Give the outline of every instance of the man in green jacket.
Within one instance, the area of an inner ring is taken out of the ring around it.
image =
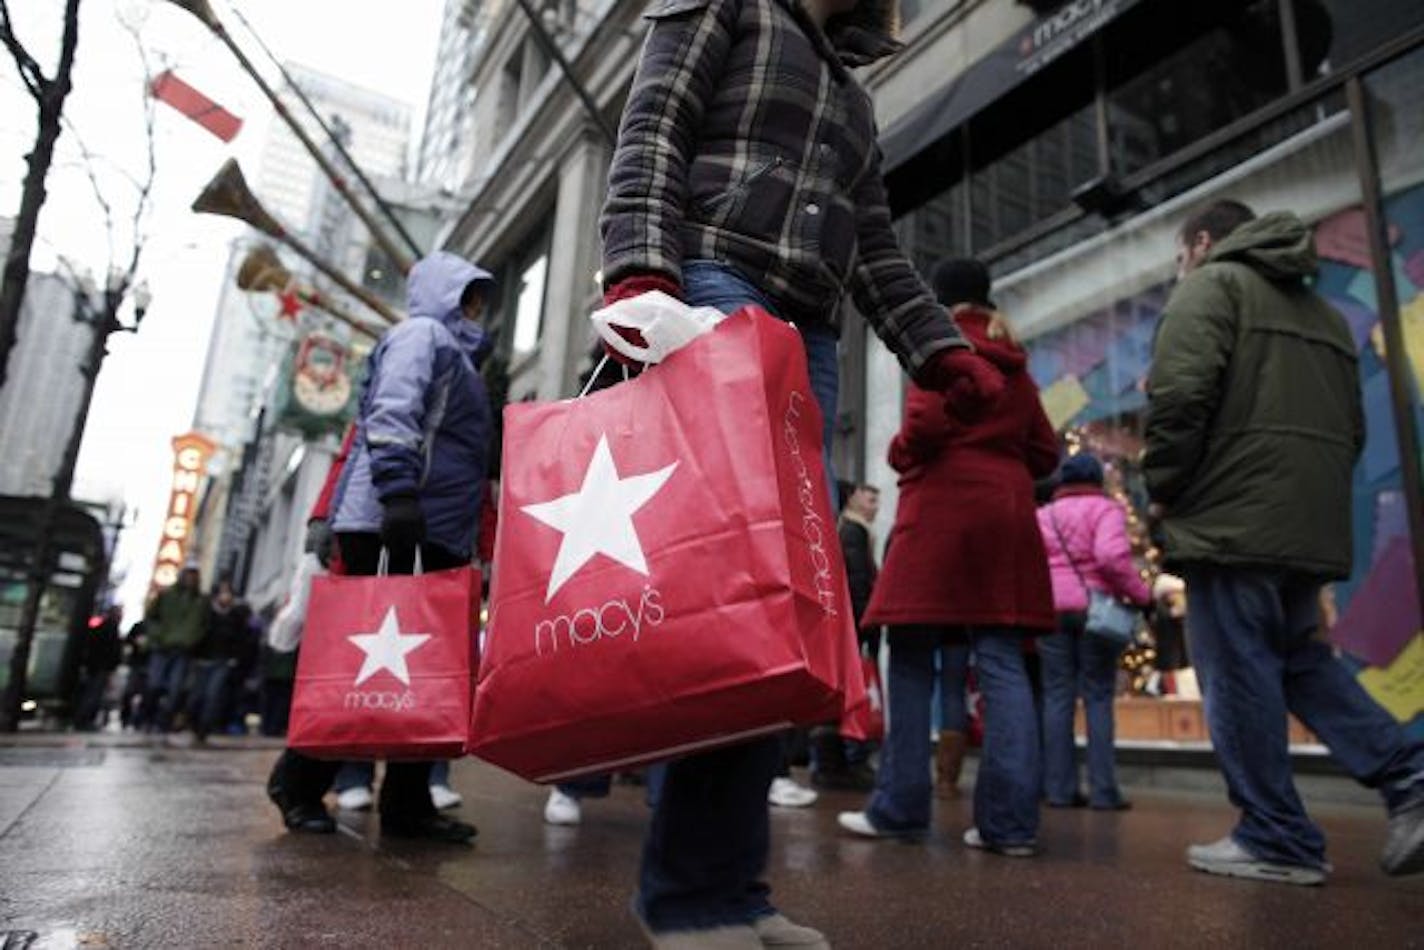
[[[1351,574],[1351,472],[1365,440],[1356,350],[1345,321],[1309,287],[1317,265],[1312,233],[1296,215],[1278,212],[1259,217],[1239,202],[1221,201],[1192,216],[1179,233],[1179,284],[1168,301],[1153,352],[1144,466],[1148,489],[1164,520],[1167,562],[1188,580],[1190,647],[1204,693],[1209,730],[1233,802],[1243,814],[1229,837],[1187,850],[1190,866],[1210,873],[1299,884],[1323,884],[1327,871],[1323,833],[1308,819],[1293,783],[1287,741],[1287,709],[1304,721],[1355,778],[1382,793],[1391,816],[1381,867],[1390,875],[1424,871],[1424,744],[1409,740],[1398,724],[1370,698],[1318,635],[1318,596],[1324,584]]]
[[[150,731],[167,732],[187,679],[194,651],[206,634],[208,601],[202,594],[199,570],[191,567],[183,569],[175,585],[157,594],[145,615],[145,626],[150,653],[147,677],[148,691],[144,699],[144,717]]]

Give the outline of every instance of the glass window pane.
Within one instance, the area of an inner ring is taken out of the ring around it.
[[[543,307],[548,258],[547,254],[541,256],[526,269],[520,279],[520,289],[515,311],[513,349],[515,356],[532,352],[537,346],[542,328]]]
[[[1424,4],[1416,0],[1293,0],[1303,75],[1307,79],[1339,70],[1388,41],[1424,24]]]
[[[1196,38],[1166,57],[1143,60],[1143,51],[1125,40],[1107,43],[1109,127],[1113,169],[1122,174],[1132,173],[1191,144],[1287,93],[1287,84],[1276,0],[1255,0],[1224,12],[1216,11],[1206,25],[1201,21],[1206,14],[1195,4],[1171,5],[1163,9],[1164,30],[1179,30]]]

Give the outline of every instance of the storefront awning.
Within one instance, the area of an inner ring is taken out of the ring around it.
[[[1058,58],[1083,43],[1118,16],[1138,4],[1141,0],[1070,0],[1055,11],[1037,19],[959,75],[955,80],[933,93],[883,133],[880,139],[885,174],[893,171]]]

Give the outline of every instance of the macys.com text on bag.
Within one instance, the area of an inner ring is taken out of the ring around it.
[[[801,450],[798,428],[802,418],[800,406],[807,399],[800,391],[793,391],[783,421],[783,437],[797,474],[797,495],[801,508],[803,530],[808,540],[809,556],[813,570],[818,600],[826,617],[837,616],[837,592],[833,582],[832,563],[826,548],[824,520],[816,511],[814,505],[815,493],[827,491],[824,483],[818,484],[811,479],[808,465]]]
[[[604,639],[615,639],[629,632],[634,643],[638,641],[645,626],[655,628],[664,622],[666,614],[661,602],[662,592],[650,586],[643,588],[641,596],[631,603],[627,598],[612,599],[599,606],[582,608],[567,614],[536,622],[534,626],[534,643],[536,655],[542,656],[547,648],[549,652],[557,652],[565,640],[569,647],[587,646]]]

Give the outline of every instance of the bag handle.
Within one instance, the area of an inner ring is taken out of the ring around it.
[[[378,556],[377,577],[385,577],[390,576],[389,571],[390,552],[388,548],[383,545]],[[414,551],[413,576],[424,574],[421,547],[418,543]]]
[[[618,301],[591,314],[590,319],[598,335],[610,349],[635,362],[655,364],[703,334],[711,331],[726,315],[712,307],[692,307],[661,291],[656,290]],[[629,341],[617,328],[636,331],[646,343],[641,346]]]

